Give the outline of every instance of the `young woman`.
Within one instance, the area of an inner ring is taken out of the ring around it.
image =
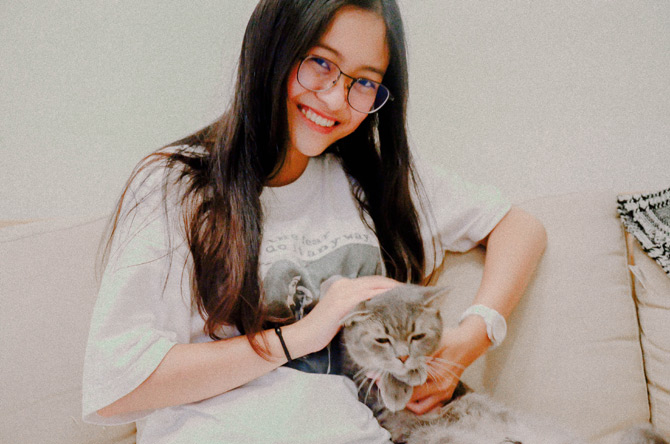
[[[544,247],[544,230],[535,219],[509,204],[494,190],[473,186],[413,164],[405,131],[407,70],[402,22],[394,0],[261,0],[250,19],[244,39],[234,100],[228,112],[216,123],[148,157],[130,179],[113,222],[105,270],[91,327],[84,372],[84,419],[105,425],[138,421],[138,443],[244,443],[250,442],[377,443],[390,439],[356,397],[354,383],[337,374],[337,352],[330,344],[343,318],[355,305],[403,282],[423,282],[441,260],[444,250],[466,250],[482,243],[487,247],[485,273],[475,303],[486,307],[499,319],[509,315],[524,289]],[[438,354],[455,365],[416,390],[407,408],[421,414],[449,399],[461,371],[495,342],[484,316],[467,316],[458,327],[449,331]]]

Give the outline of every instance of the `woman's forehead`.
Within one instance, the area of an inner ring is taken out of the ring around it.
[[[388,66],[389,60],[389,52],[386,37],[386,27],[382,17],[374,12],[351,6],[346,6],[337,12],[315,48],[323,52],[323,56],[335,61],[341,69],[349,74],[360,74],[367,72],[383,76]]]

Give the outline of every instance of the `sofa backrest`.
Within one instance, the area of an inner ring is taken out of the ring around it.
[[[548,236],[547,249],[531,285],[509,320],[508,338],[502,346],[489,352],[466,371],[463,379],[476,388],[486,391],[508,405],[558,423],[591,441],[636,423],[649,421],[649,408],[637,318],[626,261],[626,252],[623,231],[616,214],[616,193],[606,193],[574,194],[532,200],[520,205],[544,223]],[[449,322],[455,322],[474,297],[483,268],[483,251],[474,251],[466,254],[447,256],[444,272],[438,282],[452,286],[452,296],[445,301],[443,313]]]
[[[522,206],[545,223],[549,239],[548,248],[530,288],[509,320],[509,337],[502,346],[486,354],[465,372],[464,380],[477,389],[485,391],[512,407],[546,417],[592,440],[635,423],[648,421],[650,414],[636,312],[627,267],[623,232],[615,212],[616,195],[612,193],[555,196],[526,202]],[[84,220],[34,223],[0,229],[0,402],[0,443],[127,444],[135,443],[135,426],[100,427],[81,422],[81,382],[84,351],[97,288],[94,266],[106,218]],[[646,359],[652,397],[652,420],[670,435],[669,339],[670,307],[661,312],[654,309],[660,294],[668,291],[667,282],[647,272],[646,293],[639,283],[638,297],[652,307],[643,325],[648,352],[654,356]],[[454,323],[473,299],[481,275],[484,253],[477,248],[467,254],[449,254],[439,281],[453,288],[442,309],[447,323]],[[645,264],[643,255],[637,264]]]

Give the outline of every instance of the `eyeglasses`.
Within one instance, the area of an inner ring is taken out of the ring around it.
[[[394,100],[389,91],[384,85],[365,78],[355,78],[346,74],[333,62],[327,59],[313,55],[308,55],[302,59],[297,74],[297,79],[301,86],[313,92],[323,92],[335,86],[342,75],[352,80],[347,89],[347,101],[352,108],[357,111],[370,114],[376,112],[389,100]]]

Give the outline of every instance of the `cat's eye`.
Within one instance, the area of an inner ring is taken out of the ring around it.
[[[426,336],[423,332],[422,334],[418,334],[411,337],[411,341],[419,340],[423,339]]]
[[[385,344],[390,342],[388,338],[375,338],[376,342],[380,344]]]

